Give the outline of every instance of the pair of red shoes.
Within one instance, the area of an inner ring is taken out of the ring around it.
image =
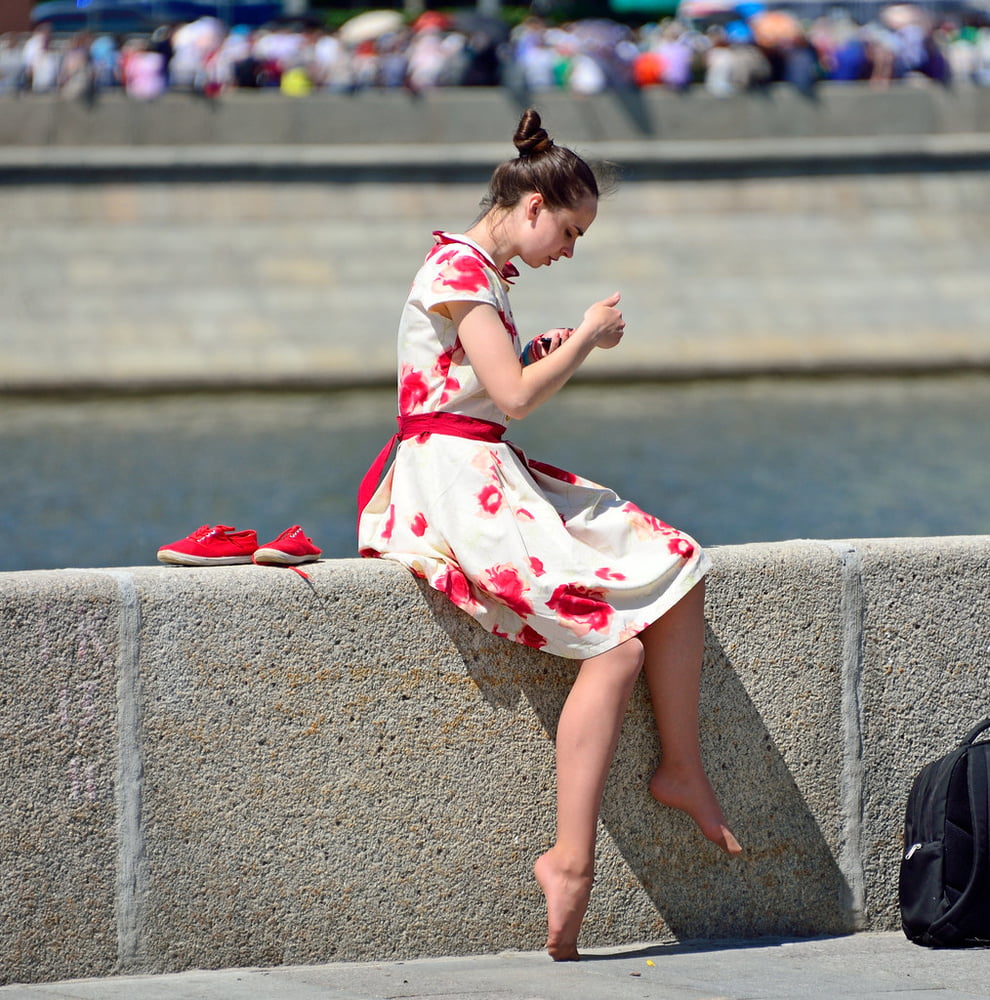
[[[299,525],[295,525],[282,532],[277,538],[263,546],[259,546],[255,530],[240,530],[224,525],[203,525],[187,537],[159,548],[157,558],[164,563],[189,566],[228,565],[253,562],[260,565],[294,565],[314,561],[321,555],[321,550],[303,532]]]

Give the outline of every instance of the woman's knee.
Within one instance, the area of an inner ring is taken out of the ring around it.
[[[604,654],[610,659],[607,668],[614,676],[617,681],[632,686],[638,678],[644,664],[645,656],[645,651],[642,641],[637,637],[628,640]]]

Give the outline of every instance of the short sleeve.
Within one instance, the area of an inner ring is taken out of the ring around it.
[[[420,300],[424,309],[431,310],[439,304],[452,301],[481,302],[489,304],[496,309],[500,309],[499,298],[493,284],[499,280],[490,267],[470,248],[459,245],[447,245],[437,247],[424,268],[419,285]]]

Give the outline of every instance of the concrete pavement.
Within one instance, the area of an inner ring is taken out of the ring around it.
[[[645,944],[587,951],[582,963],[554,965],[543,953],[507,952],[496,955],[330,965],[186,972],[172,975],[122,977],[0,988],[1,1000],[314,1000],[389,1000],[444,997],[477,1000],[717,1000],[836,1000],[878,998],[885,1000],[969,1000],[990,997],[989,955],[983,949],[934,951],[911,944],[902,934],[893,932],[798,940],[720,941],[659,945]]]

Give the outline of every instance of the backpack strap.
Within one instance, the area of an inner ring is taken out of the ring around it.
[[[986,718],[971,729],[960,743],[960,747],[964,747],[973,744],[977,737],[985,730],[990,728],[990,718]]]
[[[929,932],[932,939],[938,944],[946,946],[956,946],[966,941],[970,934],[965,924],[966,915],[971,913],[974,900],[985,896],[988,873],[988,853],[990,849],[990,804],[988,762],[989,753],[978,752],[967,754],[967,778],[973,834],[973,864],[967,884],[961,895],[946,913],[932,924]],[[966,742],[990,725],[990,719],[972,731]]]

